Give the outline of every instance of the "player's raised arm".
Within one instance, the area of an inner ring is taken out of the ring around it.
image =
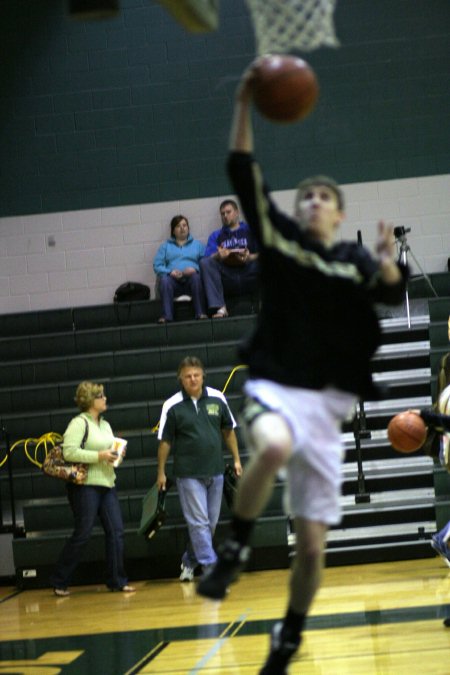
[[[253,138],[253,129],[251,115],[251,105],[252,101],[251,86],[251,82],[253,75],[252,69],[248,69],[243,75],[236,91],[234,107],[230,135],[229,150],[233,151],[249,153],[253,152],[254,145]]]

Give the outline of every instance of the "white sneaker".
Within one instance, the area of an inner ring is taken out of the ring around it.
[[[191,568],[182,564],[181,565],[181,573],[179,577],[180,582],[181,581],[185,581],[189,582],[193,581],[194,577],[194,568]]]

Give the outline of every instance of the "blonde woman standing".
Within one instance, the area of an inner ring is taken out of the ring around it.
[[[67,495],[73,513],[75,524],[73,533],[66,542],[50,580],[56,596],[63,597],[70,595],[68,588],[73,574],[80,560],[83,551],[90,537],[98,515],[105,533],[105,548],[107,572],[106,585],[111,591],[134,592],[134,588],[129,585],[124,566],[123,521],[115,485],[116,476],[113,464],[118,457],[112,448],[114,436],[110,424],[102,417],[107,408],[107,399],[105,395],[103,385],[83,380],[77,387],[75,401],[81,413],[71,420],[64,434],[63,446],[65,459],[70,462],[80,462],[88,465],[88,474],[86,482],[81,485],[67,483]],[[87,423],[87,437],[85,437]]]

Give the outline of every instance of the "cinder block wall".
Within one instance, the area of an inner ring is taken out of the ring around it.
[[[254,56],[253,34],[244,0],[221,2],[220,28],[215,34],[189,35],[153,0],[122,0],[119,18],[102,22],[75,22],[68,19],[64,0],[2,0],[0,10],[0,313],[111,301],[114,288],[126,279],[154,283],[151,263],[157,246],[166,236],[170,217],[179,211],[189,216],[194,236],[204,239],[217,224],[218,203],[229,191],[224,166],[233,93],[238,76]],[[257,148],[269,182],[287,209],[291,206],[293,188],[301,175],[319,172],[330,173],[346,186],[349,205],[343,236],[354,238],[360,228],[366,243],[372,240],[376,220],[381,216],[412,228],[409,243],[426,271],[444,271],[449,253],[449,148],[448,105],[450,100],[448,43],[450,28],[447,0],[407,2],[348,0],[337,3],[336,24],[342,47],[338,50],[322,49],[307,55],[321,81],[321,96],[316,111],[302,124],[282,128],[256,117]]]

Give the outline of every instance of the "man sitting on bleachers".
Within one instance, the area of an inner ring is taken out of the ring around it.
[[[225,300],[225,294],[237,296],[254,292],[258,284],[257,244],[255,239],[246,223],[240,220],[238,205],[234,200],[228,199],[222,202],[219,208],[223,226],[210,234],[204,256],[200,262],[201,273],[207,301],[208,311],[212,318],[222,318],[228,316]]]

